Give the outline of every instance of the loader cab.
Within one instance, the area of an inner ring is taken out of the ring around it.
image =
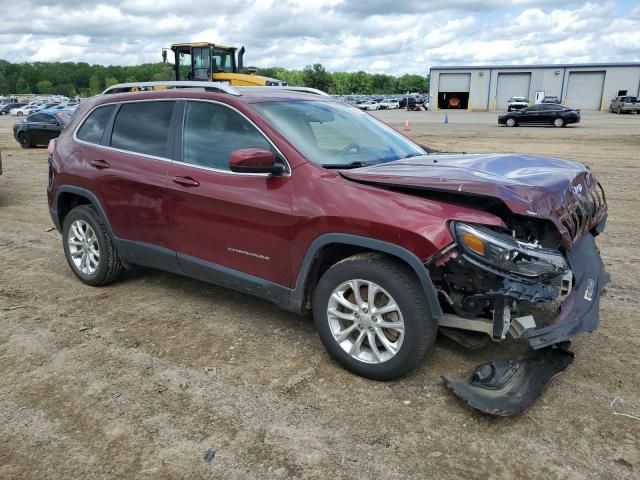
[[[174,54],[175,62],[175,80],[213,81],[215,74],[227,73],[229,74],[238,73],[242,73],[242,56],[245,48],[241,48],[238,55],[238,62],[236,62],[236,47],[227,47],[206,43],[198,43],[196,44],[174,44],[170,48]],[[164,51],[163,56],[166,60],[166,51]]]
[[[287,83],[276,79],[256,75],[256,67],[249,67],[245,69],[243,65],[244,47],[239,48],[223,46],[210,43],[200,42],[202,43],[193,43],[173,44],[170,48],[174,55],[175,81],[212,81],[227,84],[233,86],[287,86]],[[169,49],[163,49],[162,53],[164,62],[168,62],[167,55]]]

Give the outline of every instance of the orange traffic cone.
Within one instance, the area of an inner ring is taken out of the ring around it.
[[[410,131],[411,129],[409,125],[409,124],[408,120],[405,120],[404,127],[403,126],[403,131]]]

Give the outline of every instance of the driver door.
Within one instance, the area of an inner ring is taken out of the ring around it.
[[[216,275],[231,276],[246,274],[289,287],[291,280],[291,245],[294,225],[297,221],[292,215],[292,179],[290,174],[274,177],[263,174],[246,174],[229,171],[229,157],[233,151],[245,148],[267,148],[280,155],[262,133],[243,115],[221,103],[196,101],[186,101],[184,111],[183,129],[177,143],[176,160],[170,166],[168,183],[174,239],[181,268],[186,273],[195,277],[216,282]]]
[[[192,50],[192,64],[193,80],[198,81],[211,81],[212,77],[211,58],[211,51],[210,47],[194,47]]]

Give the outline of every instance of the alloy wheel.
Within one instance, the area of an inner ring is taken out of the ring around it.
[[[378,364],[386,362],[392,358],[400,351],[404,339],[405,325],[401,311],[395,300],[385,289],[373,282],[361,279],[353,279],[343,283],[334,290],[328,302],[327,317],[330,329],[334,339],[346,353],[355,359],[370,364]]]
[[[511,127],[515,126],[515,119],[511,118],[508,118],[506,122],[507,126]]]
[[[557,127],[562,127],[564,123],[562,119],[560,118],[556,118],[554,121],[554,126]]]
[[[69,229],[68,240],[69,252],[74,263],[78,270],[84,274],[91,275],[95,273],[98,268],[100,259],[100,251],[97,237],[94,231],[88,223],[82,220],[75,220]]]

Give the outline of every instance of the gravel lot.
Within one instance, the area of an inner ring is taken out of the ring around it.
[[[336,365],[326,354],[309,319],[281,311],[265,301],[182,277],[146,269],[128,272],[122,281],[102,289],[85,286],[73,276],[64,258],[59,234],[52,227],[46,205],[47,157],[45,148],[21,150],[11,136],[12,118],[0,117],[0,145],[4,167],[0,186],[0,478],[225,478],[436,478],[619,479],[640,477],[640,420],[614,414],[609,404],[618,396],[617,411],[640,417],[640,272],[640,116],[584,112],[582,124],[562,129],[538,127],[498,128],[495,113],[451,112],[445,125],[443,112],[389,111],[375,114],[398,128],[408,118],[413,138],[435,148],[456,151],[537,153],[579,160],[591,166],[604,184],[610,207],[609,225],[599,242],[611,279],[602,303],[601,329],[574,340],[575,362],[527,413],[516,418],[490,418],[469,411],[441,385],[440,374],[460,374],[480,362],[508,353],[511,345],[492,345],[478,352],[469,352],[440,337],[434,352],[414,374],[396,382],[378,383],[353,376]],[[202,458],[210,448],[216,454],[210,464]]]

